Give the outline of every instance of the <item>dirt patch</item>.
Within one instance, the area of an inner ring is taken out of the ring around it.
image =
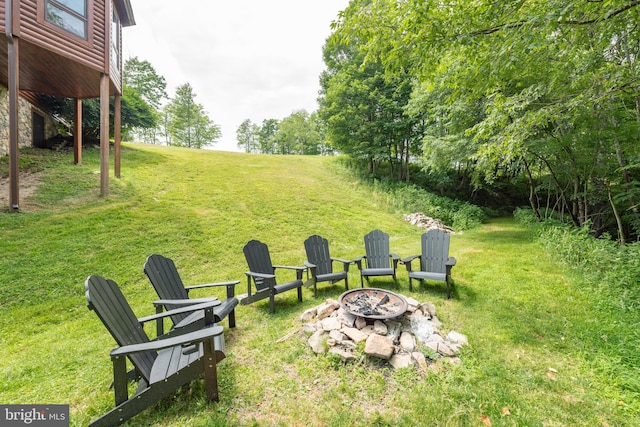
[[[42,173],[21,173],[19,176],[19,204],[22,211],[28,204],[28,200],[36,191],[42,179]],[[10,182],[9,177],[0,177],[0,212],[11,210],[10,201]]]

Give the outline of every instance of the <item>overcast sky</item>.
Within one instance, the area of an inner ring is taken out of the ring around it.
[[[221,127],[223,135],[213,149],[236,151],[236,129],[246,118],[259,125],[266,119],[283,119],[294,111],[303,109],[310,113],[316,110],[320,74],[323,69],[322,48],[331,31],[330,24],[348,4],[349,0],[187,0],[179,2],[167,0],[131,0],[136,26],[123,28],[123,53],[125,59],[136,56],[141,60],[148,60],[159,75],[166,79],[168,96],[173,96],[177,86],[190,82],[196,95],[195,101],[203,106],[212,120]]]

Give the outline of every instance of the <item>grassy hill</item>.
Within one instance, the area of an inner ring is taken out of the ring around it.
[[[391,249],[403,257],[419,252],[421,231],[402,220],[402,213],[388,206],[386,199],[348,177],[331,158],[255,155],[128,144],[123,148],[122,179],[111,178],[109,197],[99,198],[98,152],[86,149],[82,165],[72,165],[68,155],[34,151],[22,156],[22,169],[38,172],[39,188],[18,214],[0,213],[0,403],[58,403],[71,405],[71,426],[82,426],[112,407],[110,350],[116,346],[104,327],[86,305],[83,282],[89,274],[99,274],[117,281],[139,317],[152,313],[155,295],[141,268],[147,255],[157,252],[174,259],[186,285],[239,279],[238,293],[246,292],[242,246],[252,238],[268,243],[274,264],[300,265],[304,259],[303,239],[317,233],[329,239],[332,255],[350,259],[363,253],[362,236],[376,227],[391,235]],[[511,425],[515,426],[634,425],[640,412],[637,393],[621,375],[631,375],[620,360],[609,356],[606,340],[598,336],[598,324],[615,321],[612,313],[598,311],[598,302],[541,250],[528,230],[507,218],[452,236],[451,254],[456,257],[454,297],[446,301],[444,284],[429,284],[409,292],[404,266],[399,271],[399,290],[384,278],[373,283],[434,304],[446,328],[468,335],[471,344],[462,351],[460,365],[435,359],[427,376],[415,370],[394,371],[365,360],[345,365],[328,356],[315,356],[299,333],[280,343],[278,339],[300,329],[300,313],[342,293],[343,285],[320,284],[318,299],[310,289],[304,289],[304,303],[298,303],[293,292],[276,297],[276,314],[269,315],[267,301],[237,308],[237,329],[225,330],[228,358],[219,365],[221,402],[207,405],[200,381],[129,421],[130,426],[274,426]],[[356,287],[360,280],[355,265],[350,272],[350,283]]]

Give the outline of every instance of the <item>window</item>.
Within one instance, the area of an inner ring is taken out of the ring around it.
[[[121,25],[120,20],[114,7],[112,5],[112,12],[111,35],[111,45],[114,58],[118,58],[120,51],[120,31]]]
[[[45,19],[49,22],[71,33],[86,40],[88,32],[87,27],[88,18],[87,15],[87,0],[45,0]]]

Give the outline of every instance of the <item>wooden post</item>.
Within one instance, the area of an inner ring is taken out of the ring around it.
[[[121,154],[120,150],[121,146],[121,95],[116,94],[114,100],[114,174],[116,178],[120,178],[120,166]]]
[[[102,73],[100,81],[100,170],[101,192],[101,196],[107,196],[109,193],[108,185],[109,175],[109,75]]]
[[[74,164],[82,164],[82,100],[77,98],[76,97],[74,104],[74,131],[73,129],[74,137]]]
[[[9,140],[10,184],[9,195],[11,209],[15,211],[19,210],[19,128],[18,124],[19,108],[19,101],[18,97],[19,85],[19,40],[13,37],[10,21],[12,18],[7,19],[8,28],[6,33],[8,42],[8,87],[9,109]],[[9,8],[6,13],[10,15]]]

